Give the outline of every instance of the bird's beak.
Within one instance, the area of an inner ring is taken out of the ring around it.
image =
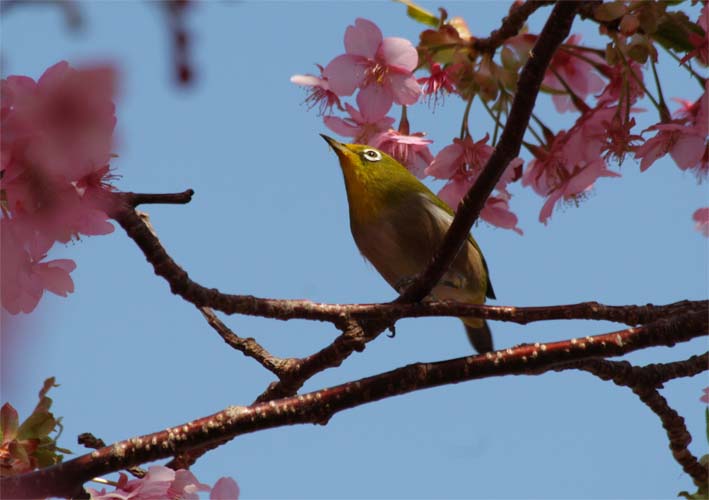
[[[334,139],[324,134],[320,134],[323,139],[324,139],[337,155],[339,158],[342,165],[343,162],[348,163],[352,162],[351,157],[355,155],[345,144],[341,143]]]

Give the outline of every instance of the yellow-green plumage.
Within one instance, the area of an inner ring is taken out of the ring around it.
[[[359,250],[373,265],[389,284],[397,290],[423,271],[442,241],[453,219],[453,211],[402,165],[387,154],[365,145],[341,143],[322,135],[338,155],[344,177],[348,199],[351,231]],[[470,236],[440,282],[432,290],[431,297],[440,300],[453,300],[476,304],[484,303],[486,297],[495,298],[483,255],[474,239]],[[461,317],[472,344],[478,352],[489,352],[493,347],[489,328],[483,319]]]

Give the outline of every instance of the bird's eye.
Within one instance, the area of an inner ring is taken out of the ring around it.
[[[364,158],[370,161],[377,161],[381,160],[382,156],[380,152],[376,150],[372,149],[367,149],[363,151]]]

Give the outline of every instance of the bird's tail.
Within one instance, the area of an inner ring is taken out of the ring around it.
[[[485,353],[494,350],[492,336],[488,323],[484,319],[468,317],[460,318],[463,322],[469,339],[474,349],[479,353]]]

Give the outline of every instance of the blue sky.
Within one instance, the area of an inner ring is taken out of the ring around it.
[[[358,17],[370,18],[388,35],[416,40],[421,27],[406,17],[402,6],[387,2],[236,2],[199,4],[189,18],[197,77],[194,88],[175,88],[163,11],[147,2],[97,2],[81,5],[86,22],[82,31],[70,34],[58,9],[48,6],[17,7],[2,20],[2,76],[21,74],[36,77],[62,58],[76,64],[109,60],[121,71],[115,167],[120,189],[147,192],[197,191],[189,206],[145,206],[165,247],[197,282],[228,292],[332,302],[389,301],[395,293],[360,256],[349,233],[345,193],[337,161],[317,134],[327,131],[315,112],[303,107],[304,91],[288,82],[291,74],[311,72],[343,51],[343,30]],[[428,390],[368,405],[335,416],[327,426],[287,427],[240,437],[203,458],[192,468],[201,481],[212,483],[223,474],[237,478],[245,498],[670,498],[693,485],[671,456],[660,420],[629,391],[583,373],[565,372],[532,377],[495,378]],[[67,299],[46,295],[32,316],[13,318],[11,330],[5,322],[2,355],[2,401],[11,401],[24,416],[31,410],[44,377],[55,375],[61,386],[50,393],[66,428],[60,444],[81,454],[74,436],[87,430],[110,442],[185,422],[235,404],[249,404],[272,379],[259,365],[226,347],[193,306],[174,296],[119,227],[114,233],[53,249],[51,258],[74,258],[76,292]],[[627,159],[620,179],[602,179],[581,206],[557,209],[547,227],[536,222],[543,200],[528,189],[512,186],[512,205],[525,236],[480,224],[473,230],[486,256],[500,305],[550,305],[592,300],[610,304],[659,304],[707,297],[707,240],[694,230],[690,214],[708,201],[708,188],[664,158],[641,175],[637,162]],[[315,377],[303,390],[314,390],[419,361],[436,361],[471,352],[459,321],[447,317],[400,321],[395,340],[382,336],[340,367]],[[307,356],[339,333],[327,324],[234,316],[224,319],[238,334],[255,337],[275,355]],[[497,347],[603,333],[620,327],[607,322],[540,322],[525,327],[495,322],[492,326]],[[704,375],[668,383],[663,393],[688,422],[694,455],[707,454],[700,390],[708,384]],[[435,154],[458,133],[464,103],[454,96],[433,112],[423,104],[410,110],[411,129],[429,132]],[[448,2],[449,14],[464,16],[474,34],[485,35],[498,25],[508,6],[501,2]],[[706,337],[671,348],[656,348],[626,356],[636,363],[678,360],[706,350]],[[661,53],[665,95],[696,99],[701,89]],[[569,128],[574,116],[557,114],[545,95],[536,107],[552,128]],[[476,139],[492,128],[482,109],[473,107],[470,125]],[[593,26],[577,20],[573,30],[601,47]],[[649,103],[643,102],[642,129],[658,120]],[[541,8],[530,23],[537,31],[550,10]]]

